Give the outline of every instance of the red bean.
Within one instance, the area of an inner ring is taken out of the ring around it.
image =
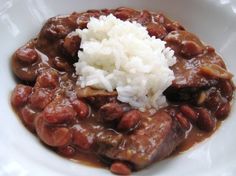
[[[105,120],[106,121],[112,121],[116,119],[120,119],[123,114],[124,114],[124,110],[122,106],[120,104],[116,103],[108,103],[104,105],[99,109],[99,110],[101,118]]]
[[[28,64],[31,64],[37,61],[38,57],[38,56],[37,52],[33,49],[29,48],[21,48],[17,50],[16,53],[16,57],[21,61]]]
[[[64,40],[64,44],[63,45],[66,50],[71,56],[75,56],[80,47],[80,42],[81,40],[79,36],[77,35],[75,35],[71,33],[69,34],[68,34]]]
[[[131,169],[125,164],[121,162],[115,162],[111,165],[110,170],[110,171],[116,174],[121,175],[130,175],[131,173]]]
[[[68,100],[62,97],[57,97],[45,108],[43,112],[44,112],[44,118],[46,122],[51,124],[60,123],[68,123],[72,121],[76,116],[77,114],[72,106]]]
[[[185,55],[188,56],[193,57],[202,53],[203,52],[203,48],[195,42],[193,41],[184,41],[183,44],[181,52]]]
[[[72,105],[75,111],[77,112],[79,119],[84,119],[88,117],[89,115],[89,109],[88,105],[86,105],[83,101],[79,100],[74,100],[72,103]]]
[[[225,80],[221,80],[219,83],[220,93],[221,91],[222,96],[226,97],[229,101],[232,99],[233,95],[234,88],[232,84],[231,85],[230,81]]]
[[[205,102],[204,103],[207,108],[212,111],[216,111],[219,106],[222,102],[223,100],[221,95],[219,91],[219,90],[216,89],[216,88],[212,88],[208,90],[207,93],[207,97]]]
[[[14,107],[18,107],[22,106],[26,104],[28,100],[28,98],[32,91],[32,87],[23,85],[22,84],[18,84],[14,89],[11,97],[11,102]]]
[[[26,126],[32,131],[34,131],[35,130],[34,123],[35,118],[37,114],[37,113],[27,106],[25,106],[25,107],[21,109],[21,117]]]
[[[196,122],[197,118],[198,118],[197,113],[193,110],[194,109],[187,105],[182,105],[181,107],[180,105],[180,110],[184,115],[186,117],[191,121],[194,122]]]
[[[72,138],[72,135],[71,130],[65,127],[52,127],[47,125],[44,120],[43,115],[44,114],[41,114],[36,117],[35,122],[36,131],[40,139],[45,143],[50,146],[56,147],[68,145],[70,142]]]
[[[230,104],[228,101],[227,103],[221,104],[215,113],[216,118],[222,120],[224,119],[229,115],[231,107],[230,108]]]
[[[87,23],[88,23],[91,17],[98,17],[99,15],[99,13],[94,13],[96,12],[91,13],[86,12],[81,14],[77,17],[77,24],[78,24],[80,29],[83,29],[87,27]]]
[[[57,87],[58,83],[58,73],[52,69],[51,70],[47,70],[42,72],[37,78],[36,82],[36,86],[42,88],[51,88],[53,89]]]
[[[136,127],[139,122],[141,119],[141,115],[139,111],[136,110],[132,110],[123,115],[117,127],[118,129],[123,130],[131,130]]]
[[[169,32],[179,30],[185,30],[183,26],[181,26],[178,22],[174,21],[175,22],[167,23],[165,26],[167,31]]]
[[[93,136],[89,135],[89,131],[87,131],[87,130],[80,127],[82,129],[78,129],[77,131],[77,128],[74,132],[73,139],[73,143],[79,147],[80,148],[84,150],[89,150],[91,147],[94,141],[93,140]]]
[[[210,113],[206,110],[208,109],[203,108],[199,108],[201,109],[198,109],[198,114],[199,112],[197,123],[198,128],[200,128],[202,130],[207,131],[209,132],[214,130],[215,126],[215,122],[213,118],[212,118]]]
[[[29,102],[32,107],[36,109],[43,110],[52,100],[52,94],[48,89],[40,88],[34,88],[34,90],[29,99]]]
[[[75,148],[69,145],[66,146],[60,147],[59,147],[57,151],[58,151],[58,153],[66,157],[72,157],[75,153],[76,152]]]
[[[191,125],[189,121],[184,117],[182,113],[177,113],[175,117],[176,117],[177,120],[181,126],[183,128],[187,130],[190,129]]]
[[[170,20],[165,17],[162,13],[157,14],[156,16],[152,16],[154,17],[154,21],[158,23],[163,24],[167,22],[167,21],[170,22]]]
[[[68,34],[69,30],[67,29],[68,27],[61,24],[60,23],[56,24],[56,23],[54,24],[52,23],[56,20],[52,21],[54,20],[52,18],[50,22],[52,22],[51,25],[50,23],[46,29],[45,27],[45,34],[48,38],[49,39],[54,40],[58,39],[63,38]]]
[[[157,38],[164,38],[167,34],[166,30],[162,25],[153,23],[149,23],[147,26],[147,30],[148,30],[150,36],[155,36]]]
[[[57,57],[54,58],[53,63],[54,66],[57,70],[62,71],[66,71],[71,69],[70,65],[63,59],[57,56]]]
[[[151,22],[152,18],[150,12],[146,11],[148,10],[143,10],[139,16],[135,17],[135,21],[136,21],[141,24],[143,25],[147,25],[146,24]]]
[[[122,7],[117,9],[116,10],[114,14],[114,16],[115,16],[120,19],[125,21],[126,20],[130,18],[135,15],[138,15],[139,12],[134,10],[134,9]]]

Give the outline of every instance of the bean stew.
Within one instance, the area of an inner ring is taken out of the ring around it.
[[[161,13],[157,12],[150,12],[146,10],[139,11],[129,8],[122,7],[115,9],[89,10],[79,13],[74,11],[71,15],[51,17],[43,26],[37,37],[31,40],[15,52],[12,57],[12,70],[19,81],[11,95],[11,104],[25,126],[52,150],[65,157],[93,165],[107,166],[114,174],[128,175],[132,172],[142,169],[156,161],[162,160],[173,153],[180,152],[189,148],[196,143],[201,141],[210,136],[230,113],[232,97],[235,88],[232,79],[233,75],[227,70],[224,62],[211,46],[205,44],[195,35],[189,32],[179,23],[171,20]],[[170,87],[165,90],[164,94],[168,101],[168,106],[160,109],[152,115],[149,111],[142,112],[125,103],[117,101],[117,91],[109,92],[88,87],[82,88],[76,84],[77,78],[73,64],[79,59],[77,53],[80,48],[80,37],[73,32],[76,28],[85,29],[91,16],[97,18],[102,15],[112,14],[122,20],[136,21],[146,27],[150,35],[165,41],[167,46],[174,50],[177,59],[176,64],[171,67],[175,75],[175,79]]]

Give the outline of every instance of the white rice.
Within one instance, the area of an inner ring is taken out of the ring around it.
[[[118,91],[118,100],[125,102],[136,108],[143,110],[151,108],[157,109],[166,105],[166,99],[162,92],[168,87],[169,87],[174,79],[174,72],[168,68],[177,62],[174,56],[174,51],[167,47],[165,47],[165,42],[154,37],[150,37],[146,28],[135,22],[122,21],[111,15],[108,16],[101,16],[99,19],[91,18],[86,29],[81,30],[77,28],[76,32],[81,38],[81,46],[82,50],[78,52],[79,61],[75,64],[76,72],[79,76],[77,83],[83,87],[88,86],[100,89],[104,89],[110,92],[114,90]]]

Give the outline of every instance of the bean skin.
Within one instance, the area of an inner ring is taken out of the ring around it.
[[[38,56],[37,52],[33,49],[29,48],[21,48],[17,50],[16,53],[16,57],[21,61],[26,64],[31,64],[37,61],[38,57]]]
[[[35,120],[35,125],[36,131],[40,139],[46,144],[53,147],[57,147],[64,146],[70,143],[72,136],[71,130],[65,127],[52,127],[48,126],[46,122],[44,121],[43,114],[41,114],[37,116]]]
[[[30,95],[32,91],[32,87],[23,85],[22,84],[18,84],[14,89],[11,97],[11,102],[14,107],[18,107],[22,106],[26,104],[28,100],[28,98]]]
[[[157,38],[164,38],[167,34],[166,30],[162,25],[153,23],[149,23],[147,26],[147,29],[150,36],[155,36]]]
[[[114,173],[114,174],[121,175],[129,175],[131,174],[131,170],[128,166],[121,162],[116,162],[112,164],[110,168],[110,171]]]
[[[123,114],[124,114],[124,110],[123,110],[122,106],[117,103],[108,103],[104,105],[100,108],[99,112],[102,119],[106,121],[112,121],[118,119],[120,119]]]
[[[30,130],[34,132],[35,130],[34,121],[37,114],[37,113],[27,106],[24,106],[26,107],[22,108],[20,112],[21,112],[21,117],[24,123]]]
[[[185,55],[191,57],[197,56],[198,55],[202,53],[203,52],[203,48],[196,43],[197,42],[189,41],[184,41],[183,46],[181,52]]]
[[[89,115],[89,109],[88,105],[86,105],[83,101],[79,100],[74,100],[73,102],[72,100],[72,105],[74,109],[77,113],[78,118],[81,119],[86,119]]]
[[[45,108],[43,112],[44,114],[44,119],[47,123],[52,124],[62,123],[67,122],[65,123],[70,122],[75,118],[77,114],[72,106],[68,100],[63,98],[64,97],[60,97],[56,98]]]
[[[138,15],[139,13],[139,12],[134,10],[134,9],[122,7],[117,9],[116,10],[114,14],[114,16],[115,16],[120,19],[125,21],[126,20],[132,17],[133,16]]]
[[[78,51],[80,47],[80,43],[81,39],[80,38],[78,35],[73,35],[73,33],[69,33],[71,34],[68,34],[64,41],[64,44],[63,45],[67,52],[68,53],[73,57],[75,56]]]
[[[209,132],[214,130],[215,126],[216,125],[214,120],[211,116],[211,114],[207,111],[208,110],[204,108],[200,108],[199,110],[198,108],[198,114],[199,112],[198,117],[197,124],[198,128],[200,128],[202,130]]]
[[[85,150],[89,150],[91,147],[94,141],[92,134],[91,136],[88,130],[87,129],[80,126],[79,127],[78,129],[74,129],[73,134],[73,143],[81,149]]]
[[[134,110],[132,110],[130,111],[125,114],[124,114],[119,123],[117,127],[120,130],[133,130],[133,128],[135,128],[139,122],[141,118],[141,116],[139,112],[140,111]]]
[[[177,113],[175,117],[176,117],[177,120],[183,129],[187,130],[190,129],[191,125],[189,121],[185,118],[185,115],[184,117],[182,113]]]
[[[34,88],[33,92],[29,98],[29,104],[34,108],[39,110],[43,110],[52,100],[52,94],[48,89],[40,88]]]
[[[72,157],[75,153],[76,152],[75,148],[69,145],[61,147],[59,147],[57,151],[58,153],[66,157]]]
[[[45,88],[49,88],[53,89],[57,87],[58,83],[58,73],[56,71],[52,70],[47,70],[43,72],[37,77],[36,83],[36,87]]]
[[[228,101],[227,103],[221,104],[217,110],[215,114],[215,115],[217,119],[222,120],[224,119],[229,115],[231,107],[230,108],[230,104]]]
[[[194,109],[187,105],[183,105],[181,106],[180,107],[180,111],[192,122],[196,122],[197,118],[198,118],[197,113],[193,110]]]

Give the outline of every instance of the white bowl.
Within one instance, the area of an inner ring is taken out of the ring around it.
[[[214,46],[219,53],[223,56],[229,69],[236,75],[236,61],[235,57],[236,35],[236,1],[230,0],[164,0],[151,0],[147,1],[139,0],[126,1],[122,0],[76,0],[78,1],[60,0],[0,0],[0,79],[1,83],[0,100],[1,109],[0,128],[0,137],[1,141],[0,150],[0,176],[43,176],[50,176],[107,175],[111,174],[108,170],[86,166],[64,159],[46,148],[23,126],[10,106],[9,97],[16,83],[13,78],[10,66],[10,59],[11,55],[18,47],[22,45],[30,39],[36,36],[45,20],[55,15],[71,13],[73,11],[82,11],[88,9],[109,8],[113,8],[121,6],[127,6],[140,9],[146,9],[155,11],[160,10],[173,19],[177,20],[182,24],[190,31],[197,34],[203,41]],[[234,105],[230,115],[216,132],[213,136],[182,154],[162,161],[134,174],[135,175],[178,176],[196,175],[219,176],[231,176],[236,175],[236,154],[235,150],[236,142],[234,135],[236,134],[236,120],[234,119],[236,114],[236,106]]]

